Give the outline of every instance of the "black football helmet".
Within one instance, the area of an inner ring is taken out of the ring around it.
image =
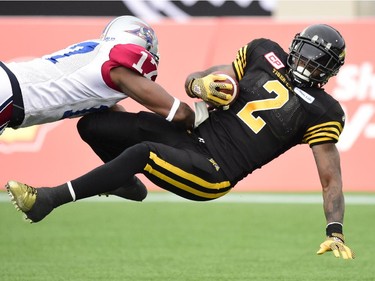
[[[291,77],[298,86],[303,87],[309,87],[313,86],[320,87],[327,83],[330,77],[337,75],[340,68],[344,63],[345,57],[345,41],[339,32],[332,27],[324,24],[317,24],[306,27],[301,33],[296,34],[289,48],[289,54],[287,62],[290,69],[290,73]]]

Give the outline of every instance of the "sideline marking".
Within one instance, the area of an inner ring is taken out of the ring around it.
[[[288,204],[322,204],[322,198],[321,194],[284,194],[262,193],[237,193],[233,192],[215,200],[201,203],[255,203],[273,203]],[[141,203],[154,202],[169,202],[198,203],[195,201],[191,201],[180,197],[174,194],[166,192],[149,192],[148,197]],[[345,205],[375,205],[375,193],[373,194],[351,194],[345,195]],[[94,196],[94,197],[85,199],[80,202],[120,202],[125,200],[115,196],[104,197]],[[6,192],[0,192],[0,202],[10,202],[10,198]]]

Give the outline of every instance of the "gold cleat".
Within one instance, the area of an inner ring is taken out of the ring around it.
[[[9,181],[5,186],[10,197],[12,202],[16,209],[23,212],[26,220],[31,223],[35,223],[42,220],[54,209],[53,204],[53,198],[51,198],[48,192],[50,188],[35,188],[25,184],[15,181]]]
[[[24,212],[28,212],[33,206],[35,203],[37,195],[37,189],[25,184],[17,182],[18,181],[7,181],[9,182],[5,186],[13,204],[17,210]]]

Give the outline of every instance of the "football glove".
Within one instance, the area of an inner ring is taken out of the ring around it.
[[[328,251],[332,251],[336,258],[340,258],[340,256],[344,259],[354,259],[355,255],[353,251],[347,246],[345,244],[343,235],[339,233],[332,233],[330,237],[327,237],[327,238],[324,242],[320,244],[320,248],[317,252],[318,256],[319,255],[323,254]]]
[[[233,90],[233,85],[229,83],[217,82],[220,81],[225,81],[226,77],[214,74],[210,74],[204,77],[192,79],[189,84],[187,94],[191,97],[195,97],[200,98],[205,101],[213,104],[216,106],[223,106],[228,105],[231,100],[231,95],[221,92],[221,90]]]

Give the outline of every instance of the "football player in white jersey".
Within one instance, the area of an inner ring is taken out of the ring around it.
[[[170,95],[165,89],[155,82],[159,58],[157,37],[153,29],[145,22],[133,16],[121,16],[113,20],[107,25],[99,39],[84,41],[73,45],[49,55],[23,62],[0,63],[0,135],[8,127],[16,129],[33,125],[58,121],[62,119],[78,117],[89,113],[114,107],[118,102],[128,97],[132,98],[150,110],[164,117],[169,121],[178,122],[189,128],[193,126],[195,115],[193,110],[185,103]],[[120,189],[111,193],[125,198],[140,201],[144,199],[147,194],[147,188],[135,177],[126,185],[127,189]]]
[[[0,63],[0,135],[6,127],[19,128],[56,121],[67,118],[77,117],[92,112],[109,108],[126,97],[130,97],[150,110],[163,116],[170,121],[183,122],[187,127],[191,127],[194,121],[194,111],[185,103],[181,102],[166,92],[161,86],[154,82],[157,76],[157,69],[159,57],[157,36],[154,31],[147,23],[133,16],[121,16],[111,21],[104,30],[100,38],[81,42],[51,54],[25,62]]]

